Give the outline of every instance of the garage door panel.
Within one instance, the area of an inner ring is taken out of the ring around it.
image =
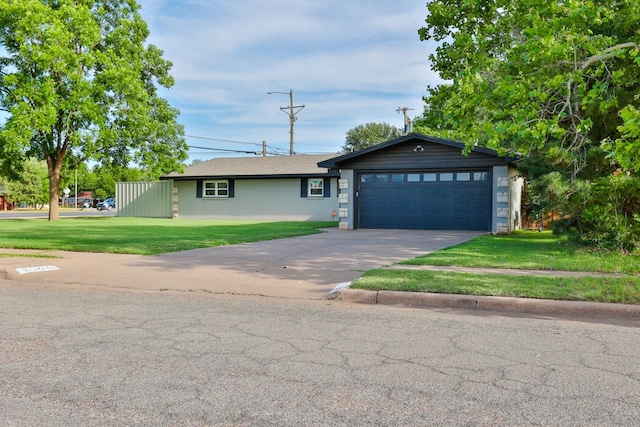
[[[430,172],[421,174],[422,178],[421,182],[389,182],[393,179],[398,180],[397,173],[393,176],[382,173],[370,174],[373,182],[363,182],[359,177],[358,202],[358,224],[360,228],[463,230],[490,230],[491,208],[491,180],[487,171],[472,171],[461,174],[446,171],[437,173]],[[459,176],[464,180],[456,181]],[[440,176],[447,181],[440,181]],[[480,176],[479,180],[473,179]]]

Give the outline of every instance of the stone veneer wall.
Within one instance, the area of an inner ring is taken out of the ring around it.
[[[508,166],[493,166],[493,200],[492,223],[492,234],[504,234],[509,233],[509,173]]]
[[[339,229],[344,230],[354,229],[355,197],[356,187],[354,170],[348,169],[341,172],[341,177],[338,182],[338,188],[339,206],[338,210],[339,224]]]

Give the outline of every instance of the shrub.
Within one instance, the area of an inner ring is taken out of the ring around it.
[[[542,177],[534,187],[541,198],[541,203],[546,210],[558,212],[557,218],[553,223],[554,232],[566,235],[569,242],[601,249],[614,249],[631,252],[640,250],[640,179],[633,175],[622,174],[605,176],[588,181],[580,180],[570,181],[557,172],[553,172]]]

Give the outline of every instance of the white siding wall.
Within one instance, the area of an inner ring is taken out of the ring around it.
[[[196,181],[175,181],[174,185],[178,190],[179,205],[177,214],[179,218],[194,219],[236,219],[259,220],[317,220],[324,221],[339,220],[331,214],[338,211],[337,179],[332,177],[330,197],[309,198],[301,196],[301,179],[235,179],[234,184],[234,198],[196,198]]]

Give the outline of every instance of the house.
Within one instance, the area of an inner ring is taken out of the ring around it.
[[[7,201],[6,196],[2,194],[0,194],[0,211],[11,210],[14,208],[14,204]]]
[[[187,168],[183,173],[172,173],[161,177],[162,183],[118,183],[116,194],[119,204],[118,216],[152,216],[206,219],[303,220],[338,220],[340,228],[471,230],[505,233],[521,228],[521,202],[523,179],[517,176],[516,159],[500,156],[493,150],[476,147],[466,156],[462,154],[463,143],[417,134],[410,134],[359,151],[340,155],[307,155],[212,159]]]
[[[338,203],[337,192],[337,184],[339,173],[318,166],[319,162],[324,161],[336,156],[336,154],[315,155],[275,156],[246,158],[218,158],[203,162],[187,168],[182,174],[174,173],[163,176],[160,180],[172,180],[174,197],[179,202],[174,212],[181,218],[280,220],[315,220],[328,221],[336,219]]]
[[[3,188],[0,184],[0,210],[4,211],[5,210],[9,210],[13,208],[12,204],[7,201],[6,196],[3,192]]]
[[[320,162],[318,166],[333,171],[340,171],[339,190],[339,205],[340,229],[367,228],[404,229],[481,230],[496,233],[506,233],[521,228],[520,210],[523,180],[516,174],[515,159],[499,156],[497,152],[484,148],[475,148],[466,156],[462,155],[463,143],[417,134],[410,134],[387,142]]]

